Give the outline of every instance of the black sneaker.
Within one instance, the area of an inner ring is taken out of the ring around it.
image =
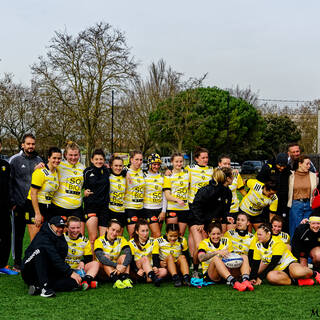
[[[35,295],[39,295],[41,292],[41,288],[37,286],[33,285],[30,285],[28,290],[28,294],[33,296]]]
[[[182,285],[181,279],[179,278],[178,278],[174,280],[174,286],[177,287],[181,287]]]
[[[184,278],[183,280],[183,284],[188,287],[191,287],[192,286],[190,282],[190,279],[188,278]]]
[[[40,296],[43,297],[47,298],[51,297],[55,297],[55,293],[52,289],[44,287],[45,288],[42,288]]]
[[[156,287],[160,287],[162,279],[161,281],[161,278],[156,277],[154,280],[154,284]]]

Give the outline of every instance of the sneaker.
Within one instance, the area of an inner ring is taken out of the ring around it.
[[[313,279],[298,279],[298,285],[301,286],[311,286],[315,284],[313,283],[315,283]]]
[[[193,271],[192,274],[192,278],[195,278],[200,279],[200,273],[197,271]]]
[[[156,287],[160,287],[162,280],[161,278],[156,277],[154,280],[154,284]]]
[[[182,285],[181,279],[180,278],[176,278],[178,279],[174,280],[174,286],[177,287],[181,287]]]
[[[133,283],[131,279],[128,278],[122,281],[123,283],[126,287],[127,288],[129,288],[127,289],[133,288],[132,282]]]
[[[118,280],[114,283],[113,288],[121,289],[124,289],[128,287],[120,280]]]
[[[316,272],[316,274],[315,279],[317,284],[320,284],[320,273],[318,272]]]
[[[188,279],[184,278],[183,280],[183,284],[188,287],[191,287],[192,286],[190,282],[190,279]]]
[[[20,273],[16,271],[10,269],[9,266],[5,266],[7,267],[0,268],[0,274],[14,275],[18,275]]]
[[[52,289],[45,287],[43,288],[42,288],[40,296],[43,297],[47,298],[51,297],[55,297],[56,296],[54,291]]]
[[[247,280],[246,280],[242,282],[242,285],[245,285],[247,290],[252,291],[254,290],[254,288],[251,282]]]
[[[41,292],[41,288],[34,285],[30,285],[28,290],[28,294],[33,296],[35,295],[39,295]]]
[[[236,281],[233,286],[233,288],[237,290],[242,292],[246,290],[247,286],[246,288],[246,285],[237,281]]]
[[[90,285],[91,286],[89,287],[94,289],[98,287],[98,281],[91,281]]]
[[[89,283],[88,285],[87,281],[83,281],[81,284],[81,290],[84,291],[88,290],[89,288]]]

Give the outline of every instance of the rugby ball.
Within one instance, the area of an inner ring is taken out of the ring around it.
[[[226,266],[226,267],[231,268],[237,268],[241,267],[242,263],[243,263],[243,259],[239,254],[235,253],[231,253],[226,257],[222,258],[222,260]]]

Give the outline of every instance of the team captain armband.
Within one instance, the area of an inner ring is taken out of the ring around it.
[[[309,222],[320,222],[320,217],[316,216],[310,216],[309,218]]]

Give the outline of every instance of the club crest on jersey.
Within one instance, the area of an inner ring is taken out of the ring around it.
[[[204,176],[201,177],[203,181],[204,180],[207,178]]]
[[[26,167],[23,163],[21,167],[22,168],[26,168]]]
[[[4,166],[2,166],[2,171],[5,171],[6,169],[6,167]]]
[[[182,186],[183,185],[183,181],[180,181],[180,185]]]
[[[73,171],[74,174],[77,175],[77,171]]]
[[[140,183],[140,179],[137,179],[137,182]]]

